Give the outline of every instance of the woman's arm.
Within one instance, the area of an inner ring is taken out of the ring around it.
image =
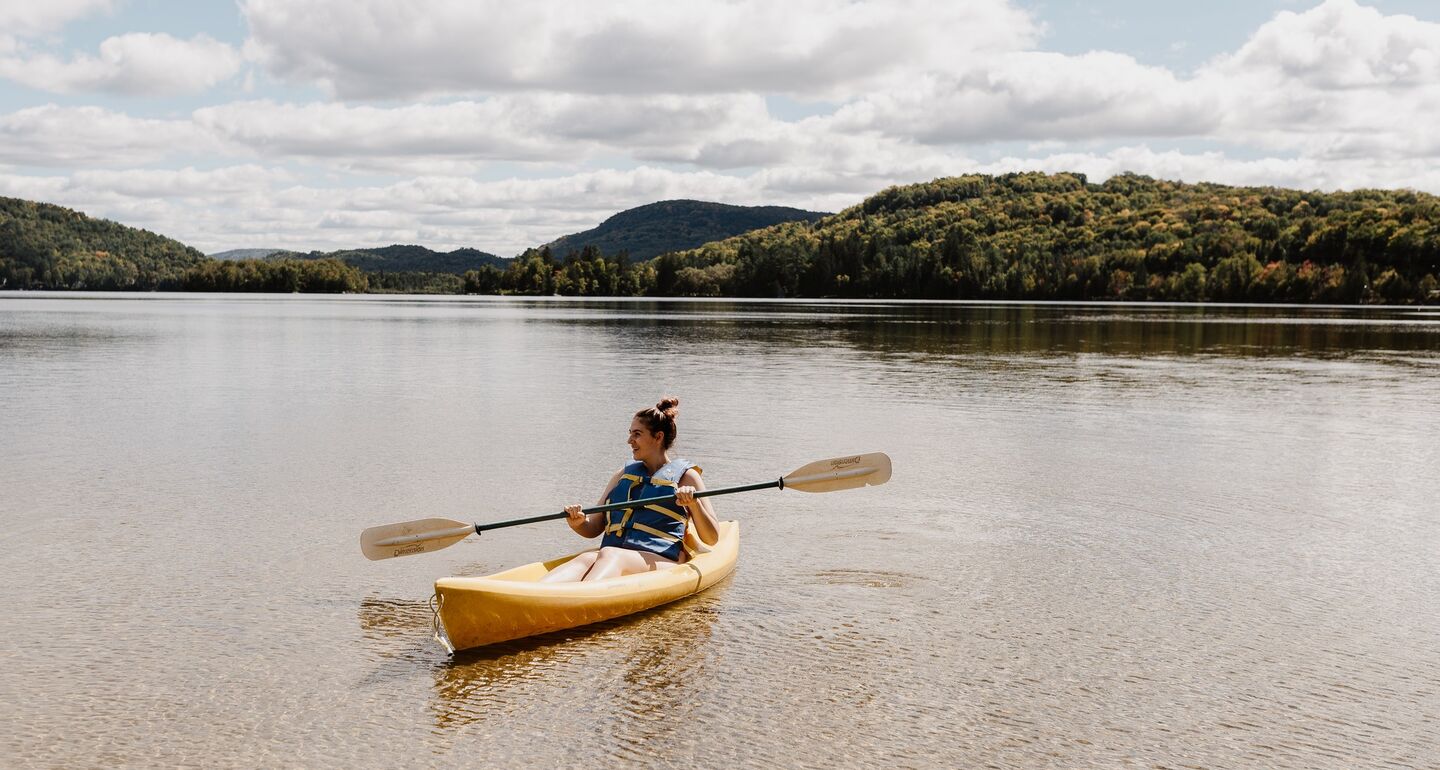
[[[581,514],[582,507],[577,503],[566,507],[567,522],[574,532],[586,538],[592,538],[603,534],[606,517],[606,513]],[[606,503],[611,492],[618,483],[622,471],[617,471],[608,483],[597,504],[602,505]]]
[[[706,545],[715,545],[718,541],[718,522],[713,511],[709,498],[694,499],[693,494],[706,488],[700,474],[691,468],[682,476],[676,495],[676,502],[689,511],[697,534]]]

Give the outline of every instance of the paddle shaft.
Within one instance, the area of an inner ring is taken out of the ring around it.
[[[676,495],[667,495],[608,504],[583,509],[581,513],[588,514],[598,513],[676,500]],[[698,498],[773,488],[784,488],[784,478],[774,481],[694,492],[694,497]],[[551,520],[565,518],[567,514],[562,512],[500,522],[473,525],[477,534],[490,530],[510,527]]]
[[[486,524],[472,524],[444,518],[432,518],[366,528],[361,534],[362,553],[369,559],[376,560],[436,551],[464,540],[471,533],[563,518],[568,514],[561,512],[551,514]],[[885,484],[891,477],[891,460],[885,453],[870,453],[815,461],[775,481],[696,492],[696,498],[773,488],[790,489],[814,493],[827,492]],[[602,505],[581,510],[586,514],[651,505],[675,500],[675,494]]]

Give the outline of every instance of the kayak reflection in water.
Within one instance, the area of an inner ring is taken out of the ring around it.
[[[655,570],[684,561],[718,542],[718,523],[708,499],[696,499],[693,494],[705,489],[699,466],[682,459],[672,459],[669,450],[676,437],[677,397],[665,396],[656,406],[639,410],[630,423],[628,439],[634,461],[614,474],[600,500],[603,505],[675,494],[675,500],[586,515],[578,503],[566,507],[568,525],[585,538],[603,536],[599,549],[580,554],[543,577],[542,582],[588,581]]]

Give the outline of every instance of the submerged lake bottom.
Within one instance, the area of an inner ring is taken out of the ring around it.
[[[424,767],[580,764],[653,766],[1430,768],[1440,764],[1440,517],[1434,488],[1440,465],[1440,311],[1416,308],[346,296],[49,294],[0,292],[0,569],[9,609],[0,682],[0,765],[7,767]],[[711,487],[770,481],[815,459],[882,450],[894,460],[893,480],[881,487],[822,494],[769,490],[713,498],[718,515],[743,525],[736,572],[705,592],[640,614],[450,655],[432,638],[430,599],[436,577],[486,574],[593,546],[556,521],[488,532],[437,552],[371,563],[360,554],[357,535],[367,526],[436,516],[480,523],[550,513],[573,501],[591,505],[623,463],[630,415],[668,393],[681,398],[676,454],[700,464]]]

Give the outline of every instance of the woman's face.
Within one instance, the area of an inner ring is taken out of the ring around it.
[[[628,443],[632,449],[633,456],[637,459],[653,456],[663,450],[663,432],[651,433],[638,417],[632,419],[629,430]]]

